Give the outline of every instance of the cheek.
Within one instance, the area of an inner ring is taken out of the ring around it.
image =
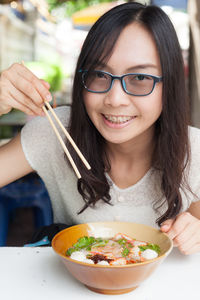
[[[147,101],[141,101],[139,109],[142,115],[145,119],[154,120],[155,122],[160,115],[162,111],[162,93],[157,93],[154,95],[152,94],[150,98],[144,99]]]
[[[159,117],[162,111],[162,95],[159,97],[155,98],[152,104],[152,110],[156,116],[157,114]]]
[[[92,115],[93,114],[99,110],[101,105],[101,102],[98,96],[100,96],[93,93],[92,93],[85,91],[83,95],[84,103],[86,110],[89,116],[91,117]]]

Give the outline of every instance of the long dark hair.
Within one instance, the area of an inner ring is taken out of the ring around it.
[[[83,153],[93,168],[89,171],[85,168],[69,145],[70,151],[84,179],[78,181],[78,189],[84,200],[85,204],[80,213],[89,206],[94,206],[97,201],[101,199],[109,204],[110,199],[109,190],[110,188],[109,183],[105,175],[105,170],[110,170],[110,165],[105,153],[105,143],[104,139],[97,130],[89,118],[84,107],[83,94],[83,86],[81,80],[80,69],[94,69],[99,62],[105,62],[111,55],[119,35],[126,26],[134,22],[139,22],[151,33],[155,41],[159,55],[161,64],[163,79],[163,109],[161,115],[156,123],[156,144],[153,162],[153,167],[161,172],[161,189],[168,205],[168,209],[157,221],[159,225],[165,220],[176,216],[181,211],[182,203],[180,189],[185,181],[184,176],[184,171],[190,156],[188,137],[188,105],[186,97],[184,71],[181,49],[173,26],[167,15],[158,7],[154,6],[146,6],[135,2],[120,5],[115,7],[98,19],[89,32],[82,48],[77,64],[74,80],[72,95],[72,106],[69,127],[69,131],[76,143]]]

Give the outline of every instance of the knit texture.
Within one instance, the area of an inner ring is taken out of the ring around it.
[[[24,153],[29,164],[38,174],[44,182],[48,191],[52,203],[54,218],[54,222],[58,223],[75,224],[99,221],[127,221],[141,223],[157,227],[156,220],[167,208],[166,204],[162,206],[158,211],[155,208],[156,203],[164,200],[160,187],[160,176],[158,172],[152,168],[136,184],[125,189],[121,189],[114,184],[108,174],[105,175],[110,183],[111,206],[102,201],[98,201],[95,207],[89,207],[82,213],[78,215],[77,212],[83,207],[84,202],[77,190],[77,179],[75,173],[68,164],[62,148],[46,117],[35,117],[24,126],[21,133],[21,141]],[[200,130],[189,126],[189,133],[191,145],[191,154],[192,158],[190,166],[188,166],[188,181],[193,192],[200,198]],[[62,106],[54,110],[65,127],[67,127],[71,108]],[[183,211],[187,210],[191,203],[198,200],[188,190],[182,191]],[[57,127],[62,137],[65,138],[61,130]]]

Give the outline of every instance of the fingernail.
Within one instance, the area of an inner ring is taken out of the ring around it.
[[[48,87],[49,89],[50,87],[50,85],[46,80],[45,83]]]
[[[50,101],[48,102],[52,101],[52,97],[51,94],[47,94],[45,98],[45,100]]]
[[[164,225],[162,226],[161,227],[162,232],[163,231],[167,231],[169,229],[169,225]]]

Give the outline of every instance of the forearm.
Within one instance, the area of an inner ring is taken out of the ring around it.
[[[189,212],[195,217],[199,219],[200,219],[200,201],[196,201],[198,202],[193,202],[190,206],[188,210],[188,212]]]

